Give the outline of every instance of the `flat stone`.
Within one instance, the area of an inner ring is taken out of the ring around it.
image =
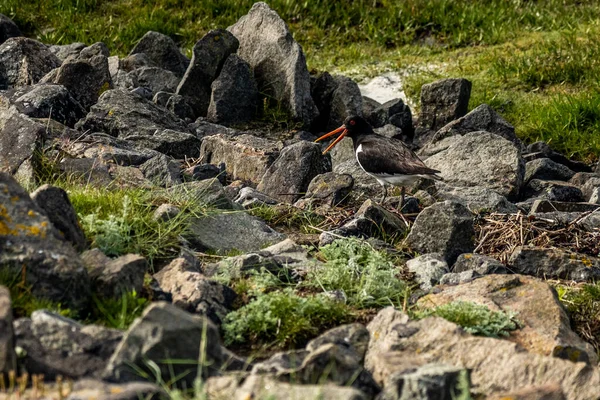
[[[452,271],[458,273],[470,271],[476,271],[479,275],[500,274],[504,274],[508,273],[506,267],[500,262],[495,259],[482,254],[470,253],[464,253],[459,256],[453,266]]]
[[[438,199],[458,202],[464,204],[468,209],[474,213],[486,212],[509,213],[515,213],[519,210],[516,205],[512,203],[504,196],[491,189],[482,186],[466,187],[454,187],[437,180],[435,184],[436,191],[435,195]]]

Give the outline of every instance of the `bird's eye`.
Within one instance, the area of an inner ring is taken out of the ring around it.
[[[350,120],[349,124],[351,125],[355,125],[356,123],[356,121],[354,120]]]

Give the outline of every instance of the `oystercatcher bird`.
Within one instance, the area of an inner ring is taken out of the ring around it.
[[[440,180],[442,179],[435,174],[440,172],[426,166],[421,159],[400,140],[386,137],[376,134],[370,124],[360,116],[349,116],[342,126],[316,139],[317,142],[337,134],[342,133],[324,150],[323,155],[329,151],[346,136],[352,138],[357,161],[361,168],[368,174],[373,177],[383,186],[384,192],[381,201],[382,205],[387,195],[387,185],[401,186],[401,198],[400,211],[404,205],[405,186],[413,183],[422,178]]]

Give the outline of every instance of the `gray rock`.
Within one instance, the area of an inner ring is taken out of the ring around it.
[[[230,288],[212,280],[208,279],[198,271],[189,270],[186,259],[178,258],[173,261],[154,276],[162,290],[171,294],[173,304],[180,308],[189,312],[205,316],[211,319],[215,324],[220,324],[225,316],[232,310],[233,302],[236,297],[236,293]]]
[[[329,120],[327,125],[327,129],[330,130],[337,128],[343,123],[346,118],[352,115],[361,115],[363,106],[362,103],[362,96],[359,88],[356,82],[349,78],[344,76],[334,76],[334,79],[336,87],[332,94],[329,115]]]
[[[178,159],[183,159],[187,157],[195,158],[198,157],[200,150],[200,140],[194,135],[190,133],[168,129],[157,129],[152,135],[131,133],[122,135],[121,138],[135,144],[140,147],[157,151],[171,157]]]
[[[415,279],[419,283],[421,290],[428,291],[440,282],[440,279],[446,274],[450,272],[448,264],[445,260],[443,255],[439,253],[431,253],[429,254],[425,254],[407,261],[406,265],[409,271],[415,274]]]
[[[506,266],[495,259],[481,254],[471,253],[460,254],[452,268],[453,272],[458,273],[470,271],[476,271],[479,275],[498,274],[504,274],[508,273]]]
[[[488,400],[516,399],[523,400],[567,400],[567,399],[559,383],[548,383],[550,384],[528,386],[522,389],[515,390],[513,391],[500,393],[496,395],[488,397]]]
[[[250,121],[254,118],[260,105],[258,88],[254,79],[253,73],[248,63],[241,59],[235,54],[231,54],[226,60],[219,75],[212,83],[212,92],[207,113],[207,119],[212,122],[228,126],[242,123]]]
[[[559,249],[534,247],[527,247],[519,246],[514,250],[509,259],[508,264],[513,272],[526,275],[530,275],[545,279],[565,279],[579,282],[596,280],[600,275],[600,260],[589,256]]]
[[[77,381],[69,386],[70,390],[67,400],[95,400],[99,399],[108,400],[133,400],[162,398],[166,396],[165,392],[161,387],[156,384],[148,382],[134,382],[119,384],[111,384],[98,379],[93,379],[85,378]]]
[[[259,205],[272,205],[280,203],[271,197],[254,189],[251,187],[244,187],[239,191],[234,199],[236,203],[247,209]]]
[[[152,100],[153,102],[154,103],[158,105],[166,108],[167,104],[167,103],[172,96],[174,96],[174,93],[164,92],[160,92],[155,93]],[[183,96],[179,96],[182,97],[183,99]]]
[[[128,141],[122,140],[100,132],[86,135],[81,138],[81,133],[74,131],[76,135],[76,141],[69,142],[65,145],[60,145],[62,150],[73,156],[88,158],[97,158],[104,162],[121,166],[138,166],[149,160],[153,157],[157,157],[161,153],[138,147]]]
[[[561,164],[555,162],[548,158],[539,158],[526,163],[526,168],[524,181],[528,182],[533,179],[568,181],[576,174],[567,167]]]
[[[332,96],[337,87],[337,81],[327,72],[323,72],[310,77],[311,91],[311,96],[318,110],[319,114],[313,121],[312,127],[311,131],[317,131],[326,130],[328,125],[331,108]]]
[[[59,67],[61,62],[46,46],[35,40],[23,37],[14,37],[6,40],[0,46],[0,90],[23,86],[36,84],[41,78],[53,69]]]
[[[180,208],[172,204],[164,203],[157,208],[153,214],[153,220],[164,222],[173,219],[178,216],[181,212]]]
[[[152,90],[146,87],[136,87],[132,89],[131,88],[130,92],[144,98],[149,101],[153,99],[153,94]]]
[[[476,131],[487,131],[498,135],[516,144],[519,148],[522,146],[521,142],[516,136],[514,127],[505,120],[487,104],[481,104],[463,117],[449,123],[437,131],[433,140],[438,141],[450,136],[457,135],[462,135]]]
[[[43,210],[52,224],[59,232],[62,238],[72,244],[77,250],[82,251],[87,247],[87,242],[83,231],[79,223],[76,212],[72,205],[66,192],[61,188],[45,184],[36,189],[31,195],[32,200],[36,203],[39,208]]]
[[[340,174],[348,174],[352,176],[354,180],[354,186],[358,189],[375,193],[380,195],[382,189],[375,179],[365,173],[357,162],[351,138],[345,138],[335,146],[330,152],[331,156],[333,172]]]
[[[76,100],[87,110],[98,101],[99,96],[104,92],[113,88],[113,82],[108,69],[108,61],[105,56],[99,55],[88,59],[66,60],[57,71],[44,77],[40,82],[57,84],[65,86]]]
[[[157,67],[143,67],[136,69],[129,73],[132,77],[133,81],[137,83],[140,87],[145,87],[149,89],[154,93],[162,91],[174,93],[179,85],[180,79],[174,72]]]
[[[244,212],[238,212],[236,213],[222,213],[201,218],[194,219],[190,228],[191,234],[189,239],[192,245],[202,250],[211,250],[225,252],[232,250],[236,250],[246,252],[258,250],[266,246],[280,241],[284,239],[286,235],[276,232],[263,221]]]
[[[13,106],[7,109],[3,109],[0,105],[0,171],[6,172],[14,174],[24,162],[30,161],[35,169],[35,160],[33,156],[41,149],[41,142],[45,135],[45,130],[44,126],[19,113],[17,109]]]
[[[5,286],[0,286],[0,374],[7,374],[11,371],[16,371],[17,367],[17,359],[15,351],[15,344],[13,326],[12,305],[9,291]],[[2,29],[2,16],[0,13],[0,29]]]
[[[407,371],[398,372],[388,376],[385,382],[383,391],[377,400],[453,400],[461,397],[470,398],[470,372],[466,369],[445,364],[434,364],[429,364]]]
[[[87,305],[89,298],[89,278],[76,252],[71,245],[59,239],[59,235],[43,212],[31,199],[26,191],[8,174],[0,173],[0,233],[0,269],[9,276],[24,276],[24,284],[31,289],[32,295],[60,303],[75,310],[81,310]],[[25,273],[24,266],[28,266]]]
[[[148,31],[139,41],[131,51],[129,56],[139,53],[145,53],[150,60],[157,66],[163,69],[171,71],[180,76],[184,74],[188,66],[189,61],[181,52],[173,40],[169,37],[160,33],[152,31]]]
[[[387,124],[391,124],[401,129],[403,134],[409,139],[412,139],[414,135],[414,128],[413,124],[412,113],[409,106],[404,103],[401,99],[395,99],[387,102],[374,108],[369,114],[365,114],[365,116],[372,126],[376,128],[385,126]]]
[[[589,200],[595,190],[595,188],[600,187],[600,177],[591,177],[585,181],[582,185],[578,185],[581,189],[583,195],[585,199]],[[577,185],[577,183],[573,182],[573,178],[569,183],[571,183]]]
[[[136,254],[129,254],[113,259],[99,255],[97,250],[93,250],[93,257],[87,252],[83,253],[81,257],[88,270],[94,292],[103,298],[114,298],[119,299],[124,295],[132,292],[141,293],[144,283],[144,277],[147,270],[147,263],[145,258]]]
[[[148,54],[144,53],[134,53],[136,54],[131,54],[122,59],[120,59],[118,64],[118,68],[125,72],[131,72],[137,69],[145,67],[154,67],[159,68],[176,73],[181,78],[181,74],[164,67],[160,67]],[[186,59],[186,63],[190,61]]]
[[[55,380],[59,375],[71,379],[78,379],[84,377],[99,377],[123,335],[121,331],[93,325],[84,326],[73,320],[45,310],[37,310],[32,313],[31,318],[22,318],[15,321],[15,337],[17,346],[23,349],[25,357],[19,361],[29,374],[42,374],[46,380]]]
[[[591,196],[590,196],[588,201],[593,204],[600,204],[600,187],[597,187],[593,189]]]
[[[181,132],[188,132],[187,124],[175,115],[141,97],[122,89],[113,89],[103,93],[85,118],[79,121],[76,125],[77,130],[93,132],[103,132],[116,137],[124,137],[128,135],[153,136],[157,130],[163,130],[168,129]]]
[[[328,172],[329,166],[326,158],[322,156],[321,146],[315,143],[301,141],[284,148],[281,152],[279,156],[275,161],[266,171],[257,187],[258,190],[277,200],[284,202],[293,203],[305,194],[309,184],[314,177],[323,173]]]
[[[140,169],[146,178],[151,181],[154,185],[162,187],[169,187],[180,184],[182,183],[179,165],[171,158],[165,155],[161,154],[152,158],[140,165]]]
[[[591,203],[563,202],[541,199],[534,201],[530,209],[530,214],[535,214],[555,212],[579,213],[588,212],[592,212],[598,210],[598,205]]]
[[[0,13],[0,44],[4,43],[8,39],[12,37],[16,37],[23,36],[17,25],[8,17]]]
[[[97,42],[93,44],[82,49],[79,54],[77,58],[84,59],[90,59],[96,56],[100,55],[106,57],[110,57],[110,53],[108,48],[105,43],[101,42]]]
[[[462,204],[449,201],[445,201],[433,205],[423,210],[417,217],[407,238],[406,242],[412,249],[421,253],[441,253],[443,257],[451,266],[460,254],[471,252],[475,247],[473,214]]]
[[[583,196],[582,192],[578,187],[562,181],[548,181],[537,179],[531,179],[523,189],[523,193],[522,194],[524,198],[542,198],[550,201],[567,202],[579,202],[583,201]]]
[[[220,168],[215,165],[211,164],[199,164],[188,168],[185,170],[183,172],[184,177],[194,180],[202,180],[215,178],[219,180],[222,185],[226,185],[226,173]]]
[[[436,131],[452,121],[462,117],[467,113],[468,105],[472,86],[471,82],[461,78],[457,79],[446,79],[421,86],[421,112],[419,116],[418,124],[420,127],[430,129]]]
[[[18,89],[13,97],[17,110],[22,114],[35,118],[51,118],[72,128],[77,121],[86,115],[86,111],[64,86],[60,85],[36,85],[24,91]]]
[[[224,210],[239,210],[241,208],[230,200],[225,193],[223,187],[218,180],[213,178],[200,181],[187,182],[172,187],[167,190],[167,195],[170,199],[179,200],[190,201],[207,207],[216,208]]]
[[[233,136],[234,136],[240,133],[235,130],[221,125],[211,123],[207,121],[203,118],[199,118],[189,125],[190,130],[202,139],[206,137],[219,134]]]
[[[330,329],[311,341],[306,346],[306,350],[309,352],[313,352],[327,344],[331,344],[348,347],[348,348],[353,350],[359,357],[361,362],[364,360],[364,356],[367,351],[370,335],[365,326],[359,323],[353,323]]]
[[[547,143],[543,142],[535,142],[526,147],[530,157],[533,156],[536,158],[543,158],[541,157],[549,158],[553,161],[564,165],[576,172],[592,172],[591,167],[584,163],[576,160],[571,160],[563,155],[551,149]]]
[[[59,165],[60,171],[75,181],[86,182],[84,183],[96,186],[106,187],[112,183],[113,179],[109,172],[108,167],[103,161],[97,158],[63,158]]]
[[[338,174],[334,172],[327,172],[316,176],[311,181],[306,192],[305,199],[310,200],[310,204],[325,204],[331,206],[337,206],[342,204],[345,202],[353,187],[354,181],[351,175],[347,174]]]
[[[237,180],[249,181],[258,184],[267,170],[279,155],[279,150],[276,144],[269,140],[246,134],[232,137],[222,134],[217,134],[203,138],[200,150],[200,157],[203,162],[218,165],[222,163],[226,164],[226,172],[232,179]]]
[[[470,282],[475,279],[482,276],[474,270],[467,270],[469,271],[458,272],[454,273],[454,272],[444,274],[439,281],[439,285],[457,285]]]
[[[83,43],[79,42],[63,45],[53,45],[49,47],[50,52],[57,56],[61,63],[68,58],[77,58],[82,50],[87,46]]]
[[[491,189],[479,186],[471,187],[453,187],[442,182],[436,181],[435,186],[437,190],[435,195],[438,199],[459,202],[463,204],[474,213],[485,212],[511,213],[515,213],[519,210],[514,204],[509,201],[503,196]]]
[[[161,376],[177,376],[182,378],[177,384],[186,384],[189,389],[197,376],[205,379],[218,374],[226,359],[220,344],[219,332],[216,326],[206,318],[192,315],[170,304],[162,302],[154,302],[146,309],[140,318],[136,319],[127,331],[109,361],[103,373],[103,379],[112,382],[124,382],[139,381],[144,379],[136,371],[135,367],[152,374],[148,366],[149,361],[154,362],[160,370]],[[199,364],[201,356],[205,363]],[[204,346],[200,346],[204,340]]]
[[[446,183],[456,186],[470,187],[475,186],[482,186],[494,190],[498,193],[509,198],[517,195],[522,184],[525,171],[525,166],[519,148],[513,143],[493,133],[479,131],[469,133],[454,142],[446,149],[426,159],[425,163],[428,167],[442,171],[440,175]]]
[[[301,350],[294,350],[276,353],[267,359],[254,365],[252,369],[252,375],[277,374],[283,374],[292,370],[298,369],[302,364],[304,360],[309,353],[309,351],[303,349]]]
[[[306,126],[310,126],[313,119],[318,115],[318,111],[311,97],[310,84],[310,79],[304,55],[300,46],[293,38],[284,21],[265,2],[259,2],[254,4],[248,14],[240,18],[237,23],[227,29],[239,40],[239,56],[249,63],[253,70],[260,92],[265,93],[288,108],[292,117],[303,122]]]
[[[165,105],[165,109],[166,108],[180,118],[186,120],[193,120],[195,115],[194,111],[192,107],[189,103],[187,98],[181,95],[173,94],[168,99]]]
[[[238,40],[229,32],[222,29],[210,31],[195,44],[193,50],[193,56],[190,64],[184,76],[177,89],[176,93],[188,98],[196,117],[201,116],[206,116],[211,98],[211,84],[218,76],[225,62],[229,55],[234,53],[238,50],[239,44]]]

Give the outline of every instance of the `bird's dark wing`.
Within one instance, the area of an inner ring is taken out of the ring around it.
[[[390,139],[377,135],[369,135],[361,140],[357,145],[363,150],[357,153],[357,157],[358,161],[366,172],[377,174],[427,175],[432,175],[439,172],[426,166],[419,158],[418,156],[399,140],[395,139]]]

